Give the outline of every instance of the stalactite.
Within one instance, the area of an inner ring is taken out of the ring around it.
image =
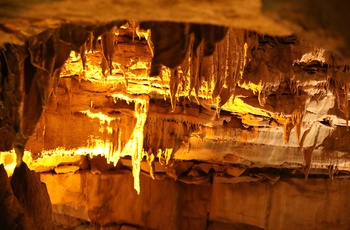
[[[61,73],[61,69],[64,65],[66,61],[69,57],[71,52],[71,46],[69,43],[65,42],[60,39],[60,35],[57,31],[52,35],[55,42],[54,43],[54,51],[55,55],[54,60],[54,64],[53,71],[54,69],[53,76],[53,82],[52,86],[54,95],[56,96],[56,89],[59,83],[60,73]]]
[[[219,53],[218,55],[218,51],[216,48],[216,52],[212,55],[211,72],[212,73],[211,77],[212,81],[210,83],[213,85],[212,90],[212,95],[211,95],[213,100],[217,100],[216,99],[218,96],[217,92],[215,91],[216,85],[219,80],[218,69],[219,61],[218,63],[218,59]]]
[[[289,83],[288,85],[290,89],[292,94],[294,95],[298,93],[298,87],[296,82],[291,80],[287,82]]]
[[[237,74],[239,74],[239,70],[237,72],[238,64],[240,61],[240,55],[239,48],[243,48],[241,47],[237,48],[237,41],[235,36],[233,36],[233,31],[232,33],[230,29],[225,40],[226,42],[226,52],[227,56],[226,65],[225,80],[225,84],[220,94],[220,101],[221,105],[220,106],[226,103],[232,95],[234,95],[235,88],[237,81]],[[236,52],[238,52],[237,56]]]
[[[85,46],[86,52],[93,52],[93,41],[94,35],[93,37],[93,32],[89,32],[88,38],[87,39],[85,43]]]
[[[246,53],[247,49],[247,45],[244,40],[244,34],[242,30],[229,29],[224,39],[216,44],[216,48],[214,53],[210,59],[205,62],[203,60],[201,67],[201,72],[204,80],[208,82],[208,87],[211,91],[213,100],[215,100],[217,104],[218,110],[219,111],[221,106],[222,106],[235,94],[235,90],[237,83],[243,75],[243,71],[245,63]]]
[[[304,157],[305,165],[303,169],[303,172],[306,180],[308,177],[309,171],[311,166],[312,160],[312,156],[315,146],[313,146],[311,147],[305,148],[304,151]]]
[[[329,178],[333,181],[334,176],[337,172],[337,166],[332,165],[328,165],[327,168],[328,168],[328,172]]]
[[[203,57],[202,62],[201,68],[200,72],[203,80],[205,81],[206,85],[205,95],[207,99],[208,98],[211,97],[213,77],[214,73],[213,59],[213,55],[212,55],[208,57]]]
[[[258,98],[259,103],[262,107],[263,106],[266,104],[266,100],[271,91],[269,85],[269,83],[260,81],[261,83],[261,87],[259,91]],[[258,68],[257,73],[254,75],[262,79],[265,79],[266,82],[266,80],[271,78],[269,69],[264,61],[261,61]]]
[[[107,68],[109,70],[109,74],[112,75],[113,66],[112,64],[114,56],[115,51],[114,47],[115,37],[115,27],[114,27],[107,32],[103,34],[102,33],[101,39],[103,58],[102,56],[101,65],[102,73],[105,77]]]
[[[345,117],[347,130],[348,130],[348,122],[349,118],[348,107],[348,99],[349,87],[349,83],[344,81],[340,81],[340,80],[333,78],[331,78],[327,81],[329,81],[329,86],[334,96],[336,97],[337,101],[338,109],[342,112],[343,112]],[[336,76],[337,72],[334,72],[335,78]]]
[[[97,42],[100,36],[107,32],[111,30],[115,27],[116,28],[118,28],[127,23],[128,22],[123,20],[121,21],[113,21],[109,23],[94,25],[87,28],[89,34],[86,36],[91,38],[91,51],[96,50],[97,46]],[[89,39],[85,39],[85,43],[87,40]]]
[[[209,57],[204,57],[203,42],[199,44],[198,49],[192,50],[187,55],[181,66],[181,69],[173,68],[170,77],[170,93],[171,105],[173,112],[176,107],[177,97],[181,80],[183,83],[183,88],[186,89],[186,83],[190,81],[190,88],[189,93],[193,88],[198,96],[202,86],[205,85],[205,93],[207,97],[211,93],[213,100],[208,103],[210,108],[215,102],[218,116],[221,108],[235,93],[235,89],[237,82],[243,74],[245,60],[248,45],[242,38],[241,34],[236,34],[230,30],[226,36],[226,38],[215,46],[215,51],[213,55]],[[128,155],[131,153],[133,165],[133,174],[135,178],[135,188],[139,193],[140,189],[139,181],[140,167],[142,158],[145,154],[143,149],[145,136],[143,134],[144,127],[147,119],[148,105],[148,98],[138,97],[134,97],[127,94],[119,94],[114,97],[135,103],[135,110],[134,114],[136,123],[130,141],[123,146],[122,141],[123,134],[121,128],[114,128],[112,134],[116,141],[111,145],[105,144],[108,150],[107,161],[112,161],[115,165],[123,154]],[[174,126],[177,131],[172,137],[177,138],[183,130],[177,127],[184,125],[191,125],[191,121],[186,120],[171,123],[160,118],[152,120],[153,129],[150,138],[155,138],[146,143],[152,146],[148,160],[151,168],[150,174],[154,179],[154,154],[158,151],[159,159],[164,159],[163,164],[170,164],[173,153],[169,146],[166,146],[163,141],[170,131],[169,127]],[[301,124],[303,115],[301,110],[296,110],[290,115],[282,115],[277,120],[283,127],[285,143],[288,143],[291,130],[296,126],[296,137],[300,146],[300,140]],[[349,83],[340,83],[337,80],[337,87],[335,87],[335,92],[339,107],[345,114],[346,122],[348,126],[348,104],[347,99]],[[265,105],[268,95],[273,91],[276,84],[271,80],[272,84],[262,82],[258,98],[260,105]],[[263,61],[260,61],[256,76],[271,78],[271,76],[275,77],[269,65]],[[292,93],[297,93],[297,87],[295,82],[291,82],[290,88]],[[31,86],[31,81],[35,76],[28,76],[26,87]],[[111,133],[110,129],[103,124],[101,124],[103,132]],[[105,71],[108,67],[107,62],[105,57]],[[311,160],[310,163],[306,163],[306,167],[310,168]],[[38,66],[46,65],[51,60],[46,60],[48,62]],[[64,63],[63,58],[58,63]],[[195,130],[199,127],[191,127],[196,125],[190,127]],[[66,92],[71,93],[68,87]],[[61,43],[62,47],[68,47]],[[305,163],[308,159],[305,155]],[[206,84],[201,84],[204,80]],[[162,125],[162,130],[158,129]],[[165,78],[164,82],[169,80]]]
[[[146,155],[148,164],[149,164],[150,170],[150,175],[152,179],[155,179],[155,165],[154,161],[155,159],[155,155],[152,153],[151,148],[147,153]]]
[[[200,65],[202,57],[202,53],[203,45],[201,42],[196,50],[193,47],[195,41],[194,39],[191,43],[190,50],[192,50],[190,58],[190,83],[189,96],[190,96],[193,89],[195,90],[195,93],[197,97],[198,95],[199,89],[201,85],[200,78]]]
[[[163,147],[163,143],[161,143],[162,137],[164,134],[164,129],[163,131],[164,124],[164,120],[152,117],[149,117],[145,125],[147,126],[145,135],[145,145],[144,143],[145,148],[152,152],[153,153],[159,149]]]
[[[283,125],[284,135],[284,141],[286,145],[289,141],[291,131],[293,127],[292,122],[291,124],[291,119],[289,118],[288,117],[286,121],[285,121]]]
[[[297,141],[300,147],[300,139],[301,125],[303,114],[299,111],[295,110],[291,115],[292,124],[296,129],[296,135]]]
[[[349,87],[349,83],[345,83],[344,85],[345,89],[344,95],[343,110],[345,117],[346,121],[346,125],[348,131],[349,129],[348,121],[349,119],[348,105],[348,101]]]
[[[304,142],[307,136],[307,134],[308,136],[311,130],[311,128],[310,128],[306,130],[305,131],[302,136],[299,142],[299,146],[298,150],[299,154],[302,150],[304,146]]]
[[[217,50],[216,48],[217,56],[217,60],[216,73],[217,78],[216,80],[214,89],[213,94],[213,98],[215,98],[219,96],[226,82],[225,80],[226,75],[227,63],[227,48],[226,43],[227,45],[227,39],[224,39],[224,40],[217,44]]]
[[[140,41],[143,37],[146,40],[152,57],[154,56],[154,46],[152,42],[151,35],[151,31],[150,29],[144,30],[140,28],[140,23],[136,22],[135,23],[135,32],[139,39]]]
[[[273,118],[277,121],[277,122],[283,126],[284,142],[286,145],[289,142],[290,134],[293,127],[294,126],[292,122],[292,118],[284,115],[282,114],[280,114]]]
[[[244,41],[244,32],[241,30],[234,30],[230,29],[227,35],[228,44],[227,49],[227,71],[226,84],[227,88],[224,87],[220,95],[221,101],[221,107],[232,97],[230,96],[235,96],[235,91],[237,83],[243,75],[243,71],[245,62],[246,48],[246,44]]]
[[[190,76],[191,60],[193,41],[194,37],[191,34],[189,44],[189,48],[185,57],[185,58],[180,67],[182,88],[183,91],[189,91],[190,85]]]
[[[85,55],[86,51],[86,46],[84,43],[80,48],[80,55],[82,63],[82,67],[85,72],[86,64],[86,53]]]
[[[132,155],[132,164],[133,168],[132,170],[134,178],[134,187],[138,194],[140,193],[140,178],[141,164],[143,156],[143,134],[144,122],[145,124],[147,118],[147,114],[144,116],[147,112],[149,108],[145,108],[145,106],[141,101],[141,103],[137,101],[135,103],[135,114],[138,119],[135,125],[135,127],[132,138],[135,142],[132,146],[136,147],[135,151]],[[134,131],[136,130],[137,132]]]
[[[167,148],[164,150],[159,149],[158,152],[157,156],[159,160],[159,162],[163,165],[169,165],[171,158],[172,160],[173,149],[171,148]]]
[[[170,97],[172,109],[172,111],[174,111],[176,106],[177,97],[176,97],[178,89],[179,83],[179,72],[177,68],[175,69],[170,70],[171,72],[169,85],[170,89]]]
[[[176,68],[181,65],[185,58],[189,47],[189,31],[188,29],[189,25],[184,23],[162,22],[142,22],[139,27],[146,30],[151,29],[151,38],[153,46],[154,46],[152,62],[151,63],[150,76],[159,76],[161,69],[162,65],[172,69]]]
[[[149,109],[149,97],[146,95],[133,96],[122,93],[112,94],[112,98],[117,98],[122,99],[128,102],[134,102],[135,104],[134,110],[135,118],[137,118],[134,129],[128,141],[125,145],[120,155],[121,156],[131,155],[133,168],[132,171],[134,179],[134,188],[139,195],[140,191],[140,180],[141,162],[144,155],[143,143],[144,141],[144,127],[146,122]]]
[[[107,158],[107,163],[112,162],[115,167],[119,161],[121,156],[122,144],[122,133],[123,135],[121,128],[115,128],[117,129],[112,131],[116,133],[116,134],[114,137],[113,143],[112,147],[109,152],[109,158]]]

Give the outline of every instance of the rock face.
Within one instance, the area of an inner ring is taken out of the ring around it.
[[[348,121],[347,90],[347,65],[337,66],[330,51],[314,47],[308,42],[295,36],[277,37],[264,36],[253,32],[229,28],[222,41],[218,41],[211,56],[206,56],[204,50],[205,41],[196,46],[193,39],[195,32],[190,34],[186,57],[181,65],[175,67],[166,61],[172,68],[162,67],[162,62],[152,61],[152,48],[147,40],[131,40],[140,33],[126,26],[119,29],[119,34],[116,38],[114,63],[112,75],[104,76],[104,68],[98,65],[98,61],[105,59],[102,49],[97,44],[97,51],[85,54],[86,71],[82,72],[82,67],[78,58],[70,57],[63,69],[55,92],[49,101],[35,133],[29,141],[27,149],[39,156],[44,155],[43,149],[49,154],[63,154],[72,151],[78,154],[104,155],[108,161],[117,164],[120,157],[131,156],[135,178],[137,178],[141,168],[140,162],[145,157],[151,166],[150,173],[155,159],[170,167],[171,161],[198,160],[213,164],[226,164],[245,168],[266,167],[302,169],[306,178],[310,170],[323,170],[325,174],[332,167],[331,177],[339,170],[344,172],[348,170],[347,146],[343,145],[347,140],[346,133]],[[147,76],[148,72],[161,66],[161,78]],[[186,44],[187,34],[181,37]],[[188,25],[180,24],[184,27],[192,28]],[[135,189],[139,183],[135,180]],[[153,29],[158,24],[152,23]],[[172,23],[170,27],[178,28]],[[151,42],[156,44],[155,37]]]
[[[6,229],[24,229],[28,225],[27,220],[23,212],[23,210],[15,196],[11,187],[10,182],[7,176],[7,174],[3,165],[0,166],[1,180],[1,191],[0,195],[1,203],[1,210],[2,216],[1,214],[0,224],[1,228]]]
[[[277,182],[273,184],[259,181],[240,181],[234,178],[226,179],[215,176],[212,185],[198,185],[179,183],[171,179],[160,180],[154,180],[147,176],[141,175],[142,188],[139,196],[132,188],[133,180],[131,171],[120,171],[98,174],[93,174],[87,171],[68,175],[46,173],[41,175],[41,180],[46,183],[50,195],[54,213],[58,215],[68,215],[77,219],[82,222],[87,221],[97,226],[113,226],[130,225],[141,228],[159,229],[293,229],[297,227],[301,229],[346,229],[350,223],[349,214],[350,203],[347,198],[350,183],[349,179],[338,179],[314,178],[307,181],[297,177],[283,177]]]
[[[10,181],[2,164],[0,167],[1,179],[1,190],[0,194],[1,204],[1,214],[0,225],[2,229],[54,229],[54,223],[52,220],[52,208],[49,195],[48,195],[46,187],[39,179],[38,175],[34,172],[29,170],[25,163],[15,170]]]
[[[47,184],[54,211],[53,218],[61,228],[92,227],[170,229],[288,229],[330,228],[346,229],[349,223],[347,216],[349,205],[345,198],[350,168],[348,139],[349,113],[349,38],[346,28],[347,14],[334,14],[335,4],[327,8],[327,2],[310,8],[311,1],[293,3],[269,1],[237,1],[233,4],[201,2],[195,8],[202,7],[203,16],[195,16],[193,2],[178,0],[170,9],[180,11],[169,20],[170,5],[159,0],[150,11],[160,15],[145,14],[135,15],[132,10],[122,15],[123,7],[131,7],[127,2],[106,1],[102,4],[86,1],[81,5],[64,0],[60,1],[29,3],[14,0],[11,4],[1,4],[0,15],[0,133],[0,151],[15,150],[17,158],[10,152],[2,153],[0,160],[7,170],[17,164],[10,186],[1,167],[3,190],[0,194],[1,204],[8,217],[1,221],[10,228],[16,228],[15,220],[20,219],[18,226],[25,229],[36,228],[33,218],[39,220],[42,229],[52,229],[51,214],[46,190],[26,165],[38,172],[42,172],[41,179]],[[139,1],[137,7],[147,9],[150,4]],[[278,24],[281,9],[287,16]],[[141,19],[127,22],[125,18]],[[101,13],[88,15],[92,10]],[[261,20],[258,24],[252,15]]]

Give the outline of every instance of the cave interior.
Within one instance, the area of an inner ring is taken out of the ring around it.
[[[239,229],[350,229],[350,201],[347,197],[350,187],[349,105],[350,61],[350,39],[348,3],[344,0],[334,2],[257,0],[213,1],[157,0],[152,3],[140,0],[130,1],[88,1],[50,0],[25,1],[16,0],[0,2],[0,208],[0,229]]]

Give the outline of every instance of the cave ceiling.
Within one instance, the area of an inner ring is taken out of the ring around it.
[[[135,190],[140,191],[139,173],[144,173],[155,179],[169,177],[191,184],[209,184],[213,174],[220,175],[227,180],[245,175],[274,183],[281,173],[303,175],[306,179],[310,175],[347,176],[350,169],[348,123],[349,61],[347,32],[342,30],[345,22],[327,24],[321,32],[317,23],[322,23],[316,9],[310,13],[302,3],[294,4],[294,8],[285,14],[284,20],[280,20],[280,11],[285,5],[266,0],[262,7],[260,1],[237,1],[238,8],[223,10],[225,4],[217,4],[219,14],[203,11],[200,17],[191,8],[180,10],[185,4],[182,0],[171,9],[168,5],[140,14],[129,11],[120,14],[122,1],[112,6],[111,1],[95,5],[90,0],[84,3],[84,13],[70,14],[80,5],[66,1],[55,1],[28,5],[15,2],[0,9],[0,141],[1,161],[9,171],[23,160],[33,169],[39,172],[54,170],[58,173],[70,172],[89,167],[97,173],[106,170],[127,168],[133,171]],[[299,7],[308,13],[309,24],[294,20],[296,16],[292,12]],[[107,164],[86,163],[101,154],[107,159]],[[58,11],[34,13],[47,8],[46,3]],[[257,23],[251,19],[254,15],[263,22]],[[201,8],[208,8],[208,2],[203,0]],[[334,12],[325,10],[327,16],[334,17]],[[140,7],[150,8],[145,1]],[[94,10],[103,14],[88,13]]]

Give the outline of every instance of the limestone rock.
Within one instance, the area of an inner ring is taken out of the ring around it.
[[[52,219],[52,208],[49,195],[45,184],[41,182],[38,175],[33,171],[29,170],[24,162],[21,166],[16,168],[13,175],[11,179],[11,186],[14,194],[28,219],[28,222],[33,229],[54,229],[54,225]]]
[[[52,220],[52,209],[49,195],[48,195],[46,187],[39,179],[38,175],[34,172],[29,170],[24,162],[20,167],[16,168],[11,179],[7,177],[6,172],[3,165],[0,165],[0,181],[1,185],[0,196],[1,205],[0,206],[1,210],[0,227],[3,229],[56,229]]]
[[[78,169],[79,171],[79,167],[78,166],[68,165],[64,165],[60,166],[56,167],[55,166],[54,171],[59,174],[66,173],[75,173]]]
[[[231,175],[232,176],[237,177],[241,176],[242,172],[243,174],[245,170],[244,168],[235,167],[231,167],[226,169],[227,174]]]
[[[79,4],[73,1],[27,1],[15,0],[0,6],[0,151],[16,151],[1,155],[1,162],[10,173],[17,163],[10,187],[4,169],[0,167],[0,207],[6,215],[0,219],[5,228],[52,229],[51,210],[47,193],[34,172],[30,172],[28,167],[42,173],[40,178],[47,183],[56,222],[60,222],[62,227],[89,229],[93,227],[131,229],[144,228],[159,229],[307,229],[311,227],[319,229],[347,229],[349,225],[346,211],[349,207],[346,197],[350,167],[349,154],[349,105],[350,47],[348,3],[344,0],[336,2],[294,1],[250,1],[236,0],[233,5],[223,1],[193,1],[177,0],[176,4],[163,2],[105,0],[103,4],[92,0]],[[308,180],[300,179],[302,173]],[[140,193],[138,197],[132,187]],[[57,175],[50,173],[53,168]]]
[[[113,223],[126,223],[132,226],[151,228],[184,229],[191,227],[215,229],[222,229],[229,226],[239,229],[294,229],[296,225],[301,229],[309,229],[310,225],[315,225],[316,228],[328,228],[347,229],[349,222],[345,211],[350,208],[345,193],[350,185],[348,179],[336,179],[314,178],[306,181],[302,178],[285,176],[273,184],[259,180],[243,180],[232,183],[214,178],[213,184],[204,186],[179,183],[171,179],[158,181],[146,176],[141,175],[141,186],[148,189],[141,190],[141,194],[137,195],[133,188],[133,180],[131,172],[121,172],[110,174],[93,174],[83,171],[80,173],[72,174],[68,177],[76,183],[69,183],[62,180],[68,175],[60,174],[43,174],[41,178],[47,185],[55,213],[65,214],[103,226]],[[53,192],[60,190],[59,186],[66,187],[71,186],[63,192]],[[82,200],[75,200],[78,196]]]
[[[8,178],[5,170],[3,165],[0,165],[0,181],[1,185],[0,196],[0,208],[2,214],[0,218],[0,227],[3,229],[30,229],[33,227],[29,221],[27,216],[25,214],[23,209],[14,194],[11,187],[9,178]]]

